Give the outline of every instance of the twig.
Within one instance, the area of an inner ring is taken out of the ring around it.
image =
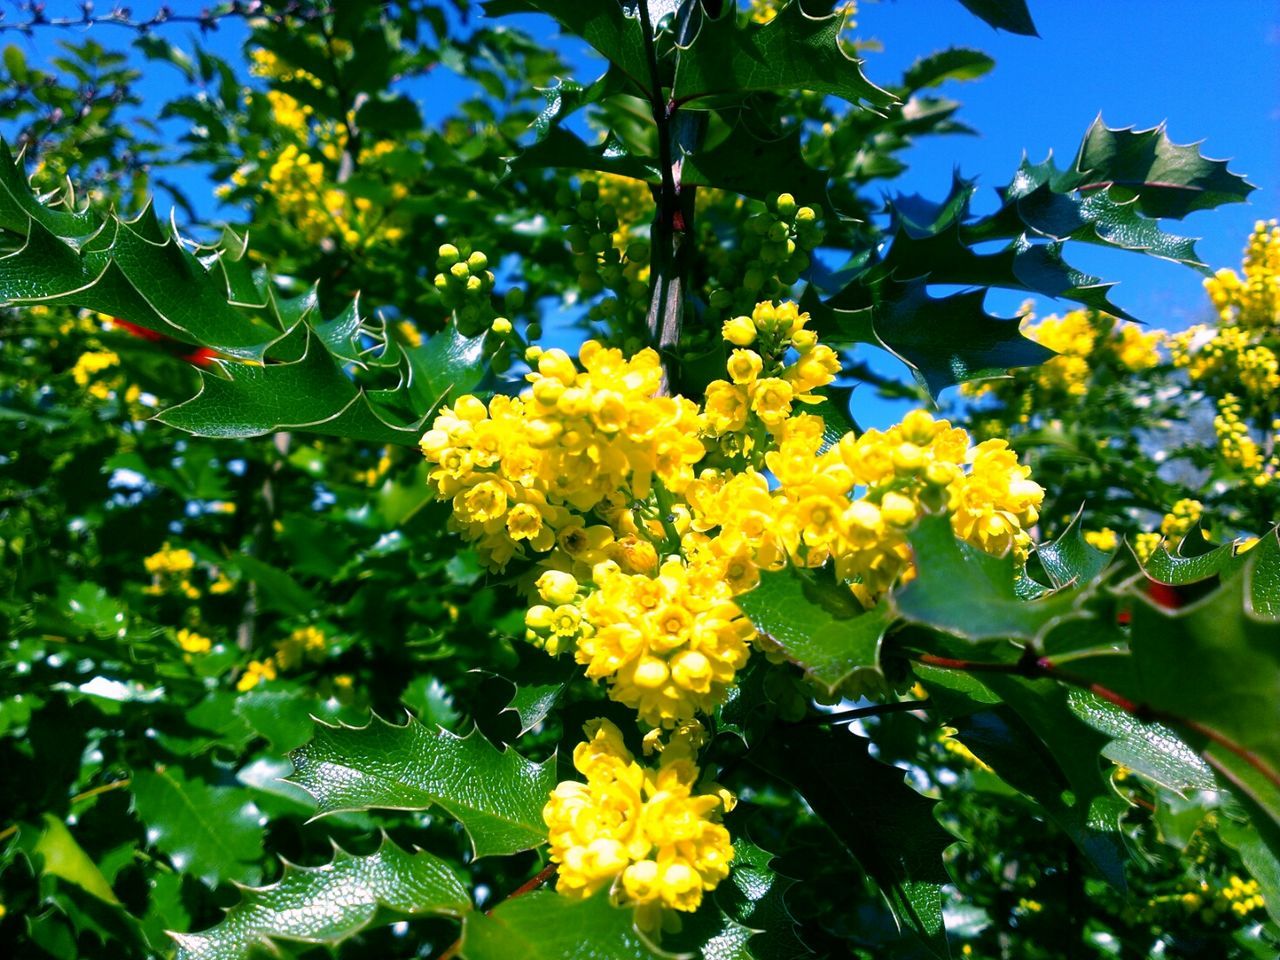
[[[277,12],[268,10],[261,0],[230,0],[215,8],[204,8],[199,14],[177,14],[167,5],[160,5],[150,18],[134,18],[127,7],[115,7],[106,14],[93,14],[93,2],[82,2],[80,16],[49,17],[45,13],[45,3],[33,1],[20,4],[20,10],[28,19],[18,22],[5,22],[0,12],[0,32],[19,32],[30,36],[36,27],[69,28],[84,28],[113,26],[133,30],[145,35],[157,27],[173,24],[195,24],[205,33],[218,29],[218,22],[229,17],[262,18],[277,24],[283,24],[292,18],[305,23],[331,15],[333,7],[313,9],[295,0]]]
[[[129,787],[132,781],[130,777],[119,779],[87,790],[72,797],[69,802],[73,805],[98,795]],[[0,842],[6,840],[18,831],[19,825],[15,823],[0,831]]]

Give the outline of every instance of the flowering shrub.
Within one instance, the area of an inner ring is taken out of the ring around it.
[[[138,74],[92,38],[40,73],[9,48],[3,132],[28,147],[21,160],[0,149],[0,665],[0,797],[0,940],[5,954],[230,960],[249,956],[618,958],[1264,956],[1277,946],[1280,744],[1267,714],[1280,690],[1279,548],[1272,522],[1277,229],[1259,226],[1242,268],[1207,283],[1218,322],[1178,334],[1140,325],[1067,261],[1078,240],[1199,265],[1191,243],[1163,232],[1168,221],[1248,195],[1242,178],[1155,130],[1090,127],[1070,168],[1023,162],[985,215],[961,176],[940,204],[886,190],[913,139],[964,130],[938,87],[987,73],[991,59],[959,47],[919,59],[893,84],[866,78],[851,4],[491,1],[485,4],[233,4],[196,16],[82,12],[83,24],[135,25],[147,69],[179,72],[161,118],[187,126],[180,142],[149,144],[152,116],[127,90]],[[994,286],[1072,302],[1060,315],[1001,321],[983,307]],[[166,22],[244,28],[242,58],[168,40]],[[570,81],[550,21],[610,62],[592,84]],[[894,422],[868,422],[857,380],[915,402]],[[1023,4],[964,4],[999,28],[1034,32]],[[914,383],[889,382],[863,361],[871,348],[902,360]],[[182,195],[169,168],[201,169],[212,198]],[[168,226],[143,201],[153,190],[179,207]],[[32,7],[30,35],[65,21]],[[440,103],[441,67],[465,93]],[[530,33],[497,17],[543,14]]]

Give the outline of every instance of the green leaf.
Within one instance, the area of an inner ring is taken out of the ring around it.
[[[44,814],[42,818],[43,830],[30,851],[37,859],[35,864],[40,873],[55,876],[77,886],[98,899],[114,906],[119,906],[120,902],[100,869],[76,841],[62,820],[51,814]]]
[[[922,796],[905,783],[903,771],[871,758],[868,741],[849,733],[796,725],[783,735],[751,752],[753,762],[793,786],[879,886],[900,926],[912,930],[935,957],[948,956],[942,912],[942,886],[950,882],[941,853],[955,840],[934,819],[935,802]]]
[[[321,867],[300,867],[286,863],[280,881],[262,888],[243,888],[243,898],[218,925],[199,933],[171,934],[178,945],[178,960],[243,960],[260,948],[274,952],[273,940],[336,945],[375,923],[389,923],[396,919],[429,915],[461,917],[470,911],[471,903],[466,886],[446,862],[422,850],[406,852],[385,837],[379,850],[368,857],[352,856],[337,848],[332,862]]]
[[[1027,7],[1026,0],[960,0],[961,4],[972,13],[996,29],[1002,29],[1012,33],[1028,36],[1038,36],[1037,32]]]
[[[759,631],[778,645],[784,654],[829,691],[833,691],[856,672],[869,671],[880,677],[879,655],[881,642],[894,616],[885,603],[866,611],[846,588],[789,566],[781,571],[762,571],[759,585],[754,590],[737,598],[738,605]]]
[[[465,826],[477,857],[518,852],[547,842],[542,809],[556,784],[554,756],[537,765],[509,749],[501,752],[474,730],[464,738],[442,729],[434,731],[413,719],[398,727],[375,717],[364,727],[318,725],[314,739],[293,753],[294,781],[316,798],[321,814],[374,808],[418,810],[437,804]]]
[[[543,721],[558,704],[568,686],[577,675],[578,668],[571,658],[557,658],[523,645],[519,651],[519,662],[514,668],[502,674],[495,674],[507,680],[514,689],[506,709],[515,712],[519,719],[519,734],[522,735]]]
[[[203,371],[201,390],[195,397],[161,413],[157,420],[201,436],[222,437],[251,437],[288,429],[304,430],[380,443],[413,445],[421,434],[420,421],[399,425],[388,422],[372,404],[369,395],[357,387],[308,331],[305,352],[299,361],[253,366],[222,364],[223,377]]]
[[[314,725],[311,715],[317,704],[314,699],[300,692],[258,689],[241,694],[236,698],[234,712],[247,722],[253,730],[268,741],[273,753],[282,755],[300,746],[312,736]]]
[[[957,730],[964,726],[975,743],[962,739],[1009,784],[1037,799],[1108,883],[1123,891],[1126,887],[1124,868],[1127,856],[1120,832],[1120,820],[1128,805],[1102,771],[1101,753],[1108,739],[1072,712],[1065,688],[1050,680],[1031,681],[1016,677],[995,674],[982,676],[983,683],[1004,700],[1008,713],[998,709],[994,719],[957,721]]]
[[[925,281],[918,278],[904,284],[890,283],[883,285],[876,302],[848,310],[834,300],[822,303],[811,297],[804,304],[815,315],[816,327],[825,340],[833,344],[870,343],[890,352],[906,364],[919,384],[936,397],[943,389],[968,380],[1006,376],[1011,368],[1036,365],[1054,356],[1052,351],[1022,335],[1017,319],[1004,320],[985,313],[985,290],[968,291],[935,298],[929,295]]]
[[[262,604],[266,607],[288,615],[303,616],[313,615],[322,605],[321,600],[302,586],[289,574],[246,553],[241,553],[231,558],[231,562],[239,568],[244,577],[258,584]]]
[[[602,960],[644,960],[671,956],[650,945],[635,929],[632,910],[611,906],[607,892],[585,900],[570,899],[548,889],[504,901],[488,914],[472,911],[464,920],[460,955],[466,960],[579,960],[585,957],[598,957]]]
[[[483,5],[485,16],[496,17],[525,12],[541,12],[552,16],[566,33],[580,37],[593,47],[631,81],[639,93],[647,95],[651,87],[650,72],[639,18],[627,17],[620,2],[583,3],[578,0],[486,0]]]
[[[1229,172],[1227,161],[1205,159],[1194,144],[1178,145],[1169,140],[1163,124],[1146,130],[1107,127],[1099,115],[1086,134],[1076,158],[1074,169],[1081,179],[1080,190],[1105,189],[1119,202],[1135,197],[1138,208],[1145,216],[1181,219],[1192,212],[1235,202],[1243,202],[1255,188],[1242,177]]]
[[[716,889],[714,897],[726,916],[754,932],[746,944],[746,955],[754,960],[793,960],[813,955],[796,934],[795,921],[785,903],[785,892],[794,882],[778,875],[771,867],[774,855],[741,837],[734,840],[735,857],[729,880]],[[705,949],[704,956],[711,956]]]
[[[1197,753],[1166,725],[1142,721],[1127,712],[1087,691],[1072,688],[1067,693],[1070,709],[1087,724],[1113,739],[1102,750],[1102,755],[1182,795],[1218,789],[1212,770]]]
[[[168,856],[176,869],[195,876],[212,886],[224,881],[255,882],[260,874],[258,864],[263,848],[262,815],[242,788],[212,787],[199,780],[186,778],[175,766],[160,770],[134,770],[132,785],[135,812],[146,827],[150,842]]]
[[[805,13],[801,2],[785,4],[769,23],[739,26],[734,5],[726,4],[719,18],[707,18],[690,47],[679,54],[671,97],[678,103],[725,95],[737,98],[755,93],[806,90],[839,97],[854,105],[885,106],[894,102],[894,97],[865,78],[860,69],[860,62],[842,51],[839,36],[845,19],[842,12],[815,18]]]
[[[1102,551],[1092,546],[1085,540],[1082,521],[1083,514],[1083,509],[1077,513],[1057,540],[1036,546],[1035,554],[1047,574],[1053,587],[1058,588],[1088,584],[1097,578],[1110,563],[1115,551]]]
[[[928,516],[921,519],[910,537],[918,572],[914,580],[889,598],[899,615],[910,621],[923,624],[971,641],[1013,638],[1033,640],[1056,621],[1075,615],[1075,594],[1069,590],[1029,601],[1019,599],[1015,591],[1016,573],[1012,556],[995,557],[957,539],[947,516]]]
[[[949,80],[963,81],[976,79],[990,72],[996,64],[991,57],[979,50],[960,47],[953,47],[918,59],[908,68],[903,77],[903,85],[911,92],[940,85]]]
[[[1146,712],[1180,730],[1217,772],[1243,796],[1280,825],[1280,725],[1258,721],[1272,714],[1280,697],[1280,623],[1274,616],[1277,596],[1275,572],[1280,565],[1280,544],[1273,530],[1245,555],[1244,567],[1206,597],[1174,612],[1153,604],[1137,586],[1130,588],[1132,613],[1129,657],[1117,658],[1114,654],[1074,658],[1068,666],[1073,675],[1096,681],[1133,703],[1136,712]]]

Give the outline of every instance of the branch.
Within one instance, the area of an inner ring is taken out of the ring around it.
[[[28,18],[19,22],[5,22],[0,12],[0,32],[19,32],[30,37],[36,27],[79,28],[115,26],[146,34],[156,27],[172,24],[195,24],[204,33],[217,30],[219,21],[228,17],[263,18],[281,26],[291,19],[307,23],[333,14],[333,7],[312,8],[295,0],[287,4],[281,12],[268,11],[261,0],[228,0],[215,8],[203,8],[199,14],[176,14],[168,5],[160,5],[149,18],[134,18],[127,7],[116,7],[106,14],[94,14],[92,0],[83,0],[80,16],[50,17],[45,14],[45,4],[39,0],[26,0],[19,5],[19,11]]]

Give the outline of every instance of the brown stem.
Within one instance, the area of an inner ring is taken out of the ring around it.
[[[662,393],[670,393],[670,376],[666,358],[678,342],[683,318],[687,253],[685,243],[688,225],[682,209],[681,194],[682,159],[673,148],[672,123],[678,106],[665,97],[662,88],[648,0],[640,0],[637,4],[651,79],[650,103],[658,139],[658,158],[661,180],[657,193],[657,208],[653,222],[651,280],[651,297],[647,320],[650,341],[663,356],[663,376]]]
[[[508,901],[532,892],[545,884],[555,873],[557,869],[557,864],[549,863],[533,877],[511,892],[500,903]],[[462,945],[462,937],[458,937],[436,960],[453,960],[458,954]],[[487,915],[491,914],[498,904],[484,913]]]

